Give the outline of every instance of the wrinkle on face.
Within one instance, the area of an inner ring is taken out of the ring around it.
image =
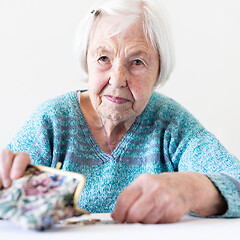
[[[143,32],[141,21],[136,22],[119,34],[109,37],[112,33],[116,31],[114,22],[119,21],[116,17],[105,16],[101,16],[100,20],[96,24],[90,38],[87,58],[89,73],[89,93],[94,109],[104,118],[118,122],[131,120],[132,122],[141,113],[147,104],[158,76],[159,68],[159,58],[157,50],[151,45],[149,45]],[[118,104],[111,101],[104,96],[109,96],[121,98],[128,100],[125,104]],[[101,60],[101,56],[106,57],[107,62]],[[137,59],[141,64],[134,64]]]

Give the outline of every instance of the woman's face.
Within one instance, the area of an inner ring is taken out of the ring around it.
[[[99,21],[95,26],[90,37],[87,57],[87,61],[89,77],[89,93],[92,104],[94,108],[101,116],[110,120],[119,122],[128,121],[134,121],[137,116],[143,111],[148,102],[157,79],[159,71],[159,56],[157,50],[152,47],[152,45],[147,43],[143,32],[141,22],[136,22],[128,28],[116,35],[111,37],[111,35],[117,31],[118,24],[116,24],[117,18],[108,16],[102,16]]]

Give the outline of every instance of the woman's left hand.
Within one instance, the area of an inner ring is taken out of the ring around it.
[[[158,223],[170,223],[179,221],[184,215],[191,211],[204,216],[222,213],[227,209],[225,200],[211,181],[205,176],[201,174],[192,172],[179,172],[177,173],[164,173],[157,175],[143,174],[130,184],[118,197],[115,210],[112,214],[113,219],[118,222],[136,223],[138,222],[151,224]]]

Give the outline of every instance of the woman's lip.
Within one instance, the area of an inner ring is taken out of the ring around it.
[[[111,96],[112,95],[105,95],[106,98],[110,101],[114,103],[121,104],[128,102],[129,100],[124,98]]]

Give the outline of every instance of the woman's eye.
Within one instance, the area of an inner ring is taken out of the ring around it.
[[[99,59],[99,61],[104,62],[109,62],[109,58],[106,56],[101,56]]]
[[[137,59],[133,61],[133,64],[136,65],[143,65],[143,62],[141,60]]]

